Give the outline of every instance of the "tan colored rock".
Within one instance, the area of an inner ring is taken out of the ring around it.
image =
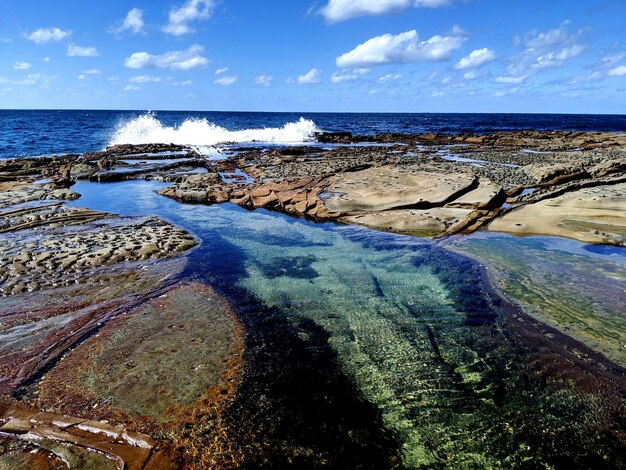
[[[427,208],[434,206],[440,206],[455,199],[474,188],[478,182],[473,175],[463,173],[441,174],[406,168],[386,167],[373,167],[365,170],[337,175],[335,181],[329,185],[326,191],[329,196],[323,200],[327,209],[332,212],[379,211],[412,206]]]
[[[511,233],[521,235],[553,235],[576,239],[588,243],[608,243],[622,245],[626,244],[626,182],[621,184],[591,187],[568,193],[558,197],[523,206],[519,209],[508,212],[501,218],[495,220],[487,227],[490,231]]]
[[[480,178],[478,188],[475,189],[463,195],[459,198],[445,206],[449,208],[462,208],[477,209],[490,208],[498,204],[500,204],[505,200],[506,196],[501,186],[496,184],[485,178]]]
[[[538,165],[527,165],[523,170],[532,177],[539,184],[553,184],[583,176],[585,172],[581,164],[573,164],[564,163],[562,164]]]
[[[438,235],[449,229],[449,228],[462,222],[472,213],[472,210],[460,208],[434,208],[426,210],[409,209],[401,210],[393,210],[381,212],[375,212],[343,217],[340,220],[344,222],[367,226],[374,229],[397,232],[409,233],[417,235],[430,236]]]

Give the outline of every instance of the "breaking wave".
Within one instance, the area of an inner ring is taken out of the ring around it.
[[[270,128],[248,129],[232,131],[212,123],[205,119],[195,118],[187,119],[179,125],[173,126],[166,126],[150,112],[139,117],[120,123],[112,134],[109,145],[128,144],[171,143],[182,145],[190,145],[207,146],[225,142],[247,142],[300,143],[310,141],[319,130],[313,121],[302,118],[295,122],[288,123],[279,128]]]

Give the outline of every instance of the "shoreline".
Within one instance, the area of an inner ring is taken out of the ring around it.
[[[261,350],[247,351],[258,340],[251,328],[269,329],[262,318],[238,316],[214,288],[181,278],[187,259],[202,242],[199,236],[155,217],[126,217],[65,205],[60,199],[81,201],[72,188],[75,180],[106,181],[153,180],[171,184],[157,193],[184,203],[212,204],[229,201],[247,209],[263,208],[314,220],[358,225],[400,233],[407,228],[415,234],[434,234],[443,248],[478,265],[475,258],[447,246],[450,235],[471,233],[513,212],[502,208],[504,204],[522,209],[570,195],[579,196],[585,185],[603,189],[602,204],[612,197],[621,205],[619,190],[626,167],[624,134],[595,135],[587,150],[563,151],[567,135],[556,133],[546,140],[537,133],[501,134],[491,143],[472,141],[476,136],[379,136],[377,146],[342,147],[228,148],[224,160],[209,160],[190,147],[173,145],[121,146],[82,155],[0,161],[0,239],[2,293],[12,307],[0,333],[17,332],[20,327],[43,321],[33,338],[25,334],[16,341],[28,345],[33,368],[9,380],[4,366],[2,431],[17,436],[25,429],[45,439],[54,435],[42,428],[52,425],[72,435],[71,425],[59,428],[53,421],[74,416],[78,402],[94,409],[79,419],[100,419],[92,426],[107,428],[109,419],[156,438],[164,432],[159,420],[165,408],[154,408],[142,395],[151,391],[171,402],[180,427],[169,428],[167,438],[152,443],[144,464],[157,455],[161,462],[176,461],[184,454],[188,465],[211,462],[225,466],[255,458],[250,450],[225,444],[241,431],[210,428],[215,437],[209,454],[199,448],[207,444],[189,428],[199,416],[221,420],[222,407],[229,407],[227,421],[253,410],[255,379],[269,388],[272,380],[298,374],[293,371],[267,373],[246,368],[251,364],[259,368],[268,361]],[[619,397],[626,393],[626,369],[601,353],[523,310],[482,267],[478,272],[487,297],[503,320],[497,346],[514,352],[523,369],[515,373],[564,393],[601,400],[602,406],[620,415]],[[201,380],[191,394],[196,401],[176,404],[175,368],[165,371],[158,383],[143,382],[152,364],[147,347],[158,344],[171,358],[221,358],[211,377],[220,377],[209,386]],[[36,418],[38,410],[25,412],[19,423],[6,407],[17,400],[40,405],[39,411],[52,411],[54,416]],[[213,350],[194,333],[224,327],[219,349]],[[320,351],[328,349],[320,327],[306,324]],[[440,362],[446,363],[437,343],[439,332],[429,328],[428,340]],[[107,392],[109,378],[136,374],[137,383],[120,380],[118,388]],[[299,361],[336,367],[336,357],[313,357]],[[306,349],[290,325],[280,325],[298,348]],[[356,404],[345,398],[347,404],[376,416],[373,403]],[[604,232],[599,240],[623,246],[619,230],[606,239]],[[254,436],[263,452],[272,452],[265,436]],[[469,161],[448,161],[443,158],[453,150]],[[268,329],[272,352],[280,350],[278,339]],[[393,460],[386,449],[370,450],[379,458]],[[313,275],[306,262],[294,279]],[[67,434],[64,441],[81,447],[90,446]],[[549,153],[534,154],[522,151],[530,145]],[[74,374],[77,370],[93,385],[89,389]],[[18,364],[20,351],[2,355]],[[38,313],[28,309],[49,296]],[[334,370],[336,385],[349,379]],[[326,138],[343,142],[348,136],[332,134]],[[197,305],[204,314],[188,316]],[[374,421],[364,427],[375,436]],[[30,452],[32,443],[23,443],[22,452]],[[215,323],[205,324],[208,315],[215,315]],[[44,363],[36,361],[43,346]],[[107,403],[109,394],[122,401]],[[603,161],[604,152],[610,152],[610,162]],[[180,320],[167,312],[180,311]],[[126,442],[137,451],[133,438]],[[148,313],[153,321],[140,321]],[[245,415],[257,423],[259,416]],[[30,233],[40,234],[34,243]],[[192,410],[187,422],[184,410]],[[605,191],[618,188],[618,195]],[[504,371],[489,371],[508,377]],[[276,400],[286,399],[277,391]]]

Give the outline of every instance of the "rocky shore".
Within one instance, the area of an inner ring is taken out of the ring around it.
[[[186,262],[185,253],[197,244],[196,239],[184,230],[156,217],[129,217],[65,205],[65,201],[81,197],[71,189],[73,178],[94,176],[106,162],[92,163],[90,157],[70,155],[61,157],[0,161],[0,392],[0,468],[109,468],[113,469],[176,468],[197,458],[197,441],[184,436],[182,427],[191,413],[202,413],[210,420],[235,393],[243,348],[243,332],[229,306],[206,285],[178,281]],[[194,171],[186,158],[184,165],[158,165],[159,170],[175,172],[182,168]],[[198,331],[213,331],[213,337],[197,336]]]
[[[445,134],[354,136],[348,133],[325,133],[307,146],[286,147],[224,144],[203,155],[203,149],[164,144],[114,146],[95,153],[0,161],[0,345],[0,466],[50,468],[59,463],[88,468],[159,468],[231,466],[240,456],[220,440],[220,411],[234,400],[243,371],[244,330],[226,302],[204,284],[179,280],[186,263],[185,255],[197,242],[184,230],[156,217],[128,217],[66,205],[81,196],[72,189],[77,179],[104,183],[132,179],[156,180],[170,184],[160,194],[184,203],[209,204],[229,202],[248,209],[264,208],[311,219],[361,225],[375,229],[437,238],[479,230],[563,236],[585,242],[626,246],[626,134],[526,131],[511,133],[449,135]]]
[[[328,220],[365,225],[372,228],[418,235],[442,236],[471,232],[484,227],[508,233],[558,235],[592,243],[624,245],[626,241],[626,196],[622,185],[626,180],[626,134],[527,131],[514,133],[498,133],[486,136],[464,135],[382,135],[368,138],[354,137],[344,133],[319,135],[320,145],[269,150],[262,148],[231,148],[228,158],[216,163],[203,174],[183,176],[160,194],[185,202],[212,204],[229,201],[247,208],[266,208],[320,220]],[[244,174],[253,181],[226,180],[223,174]],[[551,212],[543,211],[544,207],[558,207]]]

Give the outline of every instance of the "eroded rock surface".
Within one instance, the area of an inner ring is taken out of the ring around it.
[[[581,189],[566,193],[560,196],[525,205],[509,212],[502,217],[493,221],[489,226],[489,231],[498,231],[523,235],[534,235],[539,234],[560,236],[577,239],[589,243],[608,243],[620,245],[626,245],[626,183],[612,185],[603,185]]]

